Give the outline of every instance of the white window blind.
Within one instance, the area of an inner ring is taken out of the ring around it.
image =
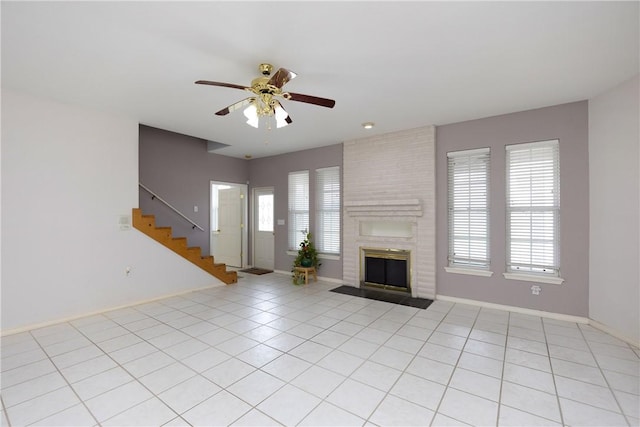
[[[299,249],[299,245],[305,238],[309,228],[309,171],[302,171],[290,172],[288,176],[288,212],[289,218],[288,227],[289,249],[294,250]]]
[[[448,153],[448,227],[449,249],[448,259],[449,267],[454,267],[488,269],[490,264],[489,251],[489,175],[490,153],[489,147],[484,149],[468,150]]]
[[[512,145],[506,146],[507,224],[507,271],[513,273],[537,274],[559,276],[559,219],[560,207],[559,144],[558,140]]]
[[[340,254],[340,170],[339,166],[316,169],[316,232],[314,238],[318,252],[332,254]]]

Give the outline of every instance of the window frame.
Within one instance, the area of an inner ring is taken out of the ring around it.
[[[560,261],[560,224],[561,216],[559,139],[505,145],[505,204],[506,208],[505,223],[506,228],[505,269],[504,277],[508,279],[523,280],[556,284],[562,284]]]
[[[298,251],[300,242],[304,240],[309,229],[309,217],[310,213],[309,204],[309,170],[303,170],[289,172],[288,177],[288,249],[291,251]]]
[[[448,250],[446,271],[452,273],[468,274],[489,277],[493,274],[490,270],[491,263],[490,248],[490,147],[475,149],[455,151],[447,153],[447,224]],[[467,257],[456,256],[457,241],[466,241]],[[462,181],[459,185],[457,182],[460,177]]]
[[[316,202],[314,235],[315,245],[320,254],[335,255],[339,256],[341,252],[341,185],[340,166],[332,166],[315,169],[315,196]],[[327,234],[335,235],[330,242],[325,242],[325,238]],[[324,189],[328,185],[332,185],[337,186],[337,191],[335,188],[328,190]],[[335,246],[336,250],[327,250],[327,246]],[[327,219],[325,213],[334,219]]]

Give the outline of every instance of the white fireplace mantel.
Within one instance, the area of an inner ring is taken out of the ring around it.
[[[386,200],[358,200],[344,201],[343,205],[346,213],[352,217],[419,217],[423,215],[421,199],[406,199],[398,200],[388,199]]]

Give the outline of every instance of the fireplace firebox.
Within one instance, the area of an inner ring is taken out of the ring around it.
[[[387,290],[398,291],[411,293],[410,278],[410,251],[399,249],[361,248],[361,278],[360,282],[361,286],[380,288]]]

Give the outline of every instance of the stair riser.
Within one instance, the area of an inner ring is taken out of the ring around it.
[[[156,227],[155,222],[155,217],[151,215],[142,215],[141,209],[133,209],[133,227],[180,255],[227,284],[237,283],[237,273],[234,271],[226,271],[226,264],[215,264],[213,256],[201,256],[201,248],[197,247],[188,247],[186,238],[172,238],[172,231],[170,227]]]

